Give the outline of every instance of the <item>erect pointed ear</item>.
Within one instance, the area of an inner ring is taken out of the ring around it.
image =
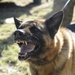
[[[58,30],[60,25],[61,25],[61,24],[63,17],[63,11],[60,11],[58,12],[51,17],[45,21],[45,24],[48,30],[51,37],[54,38],[54,37]]]
[[[17,30],[21,24],[22,21],[21,21],[14,17],[14,20]]]

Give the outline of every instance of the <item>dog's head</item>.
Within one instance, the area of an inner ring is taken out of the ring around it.
[[[63,11],[61,11],[55,14],[44,22],[42,23],[38,22],[40,21],[34,20],[30,20],[22,23],[22,22],[15,18],[14,19],[17,30],[14,32],[14,38],[16,42],[19,46],[21,50],[20,49],[19,58],[20,60],[31,59],[37,57],[39,57],[42,52],[43,55],[43,49],[44,51],[47,46],[48,45],[52,43],[50,41],[54,39],[54,37],[56,34],[58,30],[62,20],[63,15]]]

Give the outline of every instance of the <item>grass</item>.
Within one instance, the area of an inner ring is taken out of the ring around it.
[[[28,64],[24,62],[19,61],[17,57],[18,57],[19,48],[15,42],[14,42],[12,34],[15,30],[16,29],[14,25],[15,24],[2,24],[0,28],[0,33],[1,31],[0,36],[0,57],[1,55],[0,60],[0,75],[18,75],[16,74],[21,75],[27,75],[28,73],[27,72],[27,68]]]
[[[17,45],[14,41],[13,38],[13,34],[12,36],[13,33],[16,29],[14,24],[0,24],[0,75],[30,75],[28,71],[27,70],[27,69],[29,65],[29,64],[24,61],[19,61],[18,58],[19,47]],[[39,11],[32,13],[34,14],[29,15],[25,14],[25,13],[20,15],[18,18],[22,20],[26,20],[32,18],[30,19],[41,18],[50,12],[51,12],[52,8],[51,10],[48,6],[48,8],[42,9]],[[73,16],[73,21],[74,23],[75,19]],[[34,8],[31,10],[34,11]],[[6,15],[8,13],[7,11]],[[16,11],[15,14],[17,13]],[[75,14],[74,15],[75,17]]]

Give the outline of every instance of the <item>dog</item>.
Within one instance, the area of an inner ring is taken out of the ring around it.
[[[17,29],[14,33],[14,38],[15,42],[19,45],[20,49],[20,53],[18,53],[18,59],[22,61],[24,61],[24,60],[28,62],[30,66],[29,66],[31,74],[32,75],[75,75],[75,40],[74,27],[72,32],[72,28],[71,26],[73,25],[71,25],[67,27],[63,27],[61,26],[63,18],[64,12],[62,11],[60,11],[58,12],[53,15],[48,19],[45,20],[41,22],[38,20],[30,20],[23,22],[14,17],[15,24]]]

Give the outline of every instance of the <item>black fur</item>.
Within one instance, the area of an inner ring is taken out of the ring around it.
[[[49,31],[50,35],[52,38],[53,39],[59,28],[59,27],[61,24],[63,17],[63,11],[61,11],[57,13],[45,21],[45,24],[47,28]]]

